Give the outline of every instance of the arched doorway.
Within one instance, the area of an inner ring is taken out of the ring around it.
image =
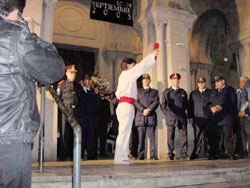
[[[224,13],[219,10],[212,9],[207,11],[198,18],[194,24],[192,32],[190,35],[190,52],[192,84],[192,89],[196,89],[196,82],[197,77],[201,76],[205,76],[208,81],[208,86],[213,87],[213,79],[215,75],[219,74],[224,76],[228,84],[237,87],[237,69],[236,56],[235,51],[230,50],[229,44],[233,41],[232,36],[232,32],[227,18]]]

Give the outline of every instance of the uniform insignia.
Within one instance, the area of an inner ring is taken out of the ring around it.
[[[76,92],[72,92],[73,95],[77,93]]]
[[[58,85],[62,85],[65,81],[66,80],[61,80],[58,84]]]

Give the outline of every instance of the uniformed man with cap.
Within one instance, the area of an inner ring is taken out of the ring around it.
[[[170,77],[170,78],[172,82],[172,86],[169,88],[163,91],[161,103],[161,109],[163,112],[166,118],[167,131],[168,145],[168,159],[170,160],[174,160],[175,154],[174,155],[175,146],[174,148],[175,131],[175,127],[178,127],[179,134],[180,152],[181,159],[186,160],[188,159],[187,150],[188,150],[187,129],[187,117],[186,112],[188,105],[188,103],[187,94],[185,90],[179,87],[181,76],[179,73],[173,73]]]
[[[215,84],[216,88],[213,92],[212,90],[210,101],[211,101],[211,105],[210,109],[213,114],[212,120],[217,126],[219,133],[218,150],[220,159],[221,158],[225,158],[226,155],[231,160],[235,159],[234,152],[234,148],[232,130],[233,125],[235,122],[237,115],[237,98],[236,94],[235,89],[230,86],[227,85],[223,76],[218,75],[216,76],[215,77]]]
[[[194,90],[190,95],[189,101],[188,114],[189,121],[192,125],[193,123],[195,139],[193,152],[192,153],[190,159],[194,159],[198,158],[200,152],[203,144],[204,148],[205,151],[206,148],[206,144],[208,144],[208,148],[210,148],[210,140],[207,139],[211,138],[209,132],[211,128],[211,120],[212,114],[209,107],[210,107],[210,100],[211,90],[206,87],[206,78],[204,77],[199,77],[198,82],[197,80],[198,89]]]
[[[59,82],[58,93],[59,94],[62,101],[65,106],[73,116],[74,117],[78,120],[79,120],[79,106],[81,98],[83,94],[83,90],[80,84],[79,84],[75,81],[76,77],[77,71],[75,68],[75,65],[70,65],[66,67],[66,75],[67,79],[68,80]],[[69,160],[73,159],[73,141],[74,137],[73,134],[73,130],[69,123],[67,121],[64,115],[62,115],[62,124],[59,128],[60,137],[59,142],[59,157],[63,160]]]
[[[137,96],[137,100],[135,102],[136,113],[135,120],[135,126],[137,127],[138,133],[138,156],[140,160],[144,160],[145,150],[145,138],[146,134],[148,135],[150,142],[150,159],[157,159],[156,153],[155,138],[155,132],[157,124],[157,116],[155,111],[157,108],[159,104],[159,99],[158,92],[157,90],[150,87],[151,79],[150,80],[150,75],[145,73],[144,75],[143,73],[143,78],[142,82],[143,88],[138,90]]]

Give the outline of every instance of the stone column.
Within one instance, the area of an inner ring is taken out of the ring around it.
[[[53,32],[54,18],[54,11],[58,2],[58,0],[44,0],[43,9],[43,14],[42,21],[43,27],[41,33],[41,37],[46,41],[52,43]]]
[[[169,80],[168,86],[172,85],[169,77],[172,73],[177,72],[181,74],[181,80],[180,87],[186,90],[188,94],[191,92],[190,71],[189,47],[188,44],[188,31],[192,26],[193,22],[196,18],[196,16],[186,11],[181,10],[174,8],[168,8],[168,21],[166,37],[167,39],[167,76]],[[188,149],[189,155],[192,152],[193,146],[194,135],[192,126],[188,126],[188,131],[189,151]],[[179,135],[177,130],[176,132],[176,156],[179,157],[179,148],[178,139]]]
[[[157,84],[156,89],[158,89],[159,93],[159,97],[161,98],[162,90],[166,88],[167,84],[167,61],[166,56],[167,58],[166,41],[166,30],[167,20],[166,15],[168,14],[158,11],[154,11],[153,14],[155,26],[156,40],[155,42],[159,43],[159,51],[160,51],[159,55],[157,59],[157,63],[156,67],[157,69],[157,73],[156,77],[152,78],[157,80]],[[166,132],[167,130],[165,124],[165,117],[160,108],[158,108],[157,111],[157,116],[158,120],[157,124],[158,127],[156,133],[156,138],[158,157],[161,158],[166,158],[167,150],[167,141]]]
[[[250,72],[249,67],[250,51],[250,37],[247,38],[247,39],[240,41],[243,46],[240,47],[239,52],[239,61],[240,59],[239,65],[240,75],[248,76],[249,78]]]
[[[104,50],[104,52],[102,54],[103,60],[104,60],[102,68],[105,69],[106,69],[102,74],[101,76],[106,79],[109,80],[112,85],[110,85],[110,90],[113,90],[113,92],[116,88],[117,84],[116,69],[117,59],[118,58],[115,52],[106,50]]]
[[[167,66],[166,57],[166,51],[165,40],[165,36],[164,31],[166,27],[166,23],[158,21],[155,25],[156,35],[156,42],[158,42],[160,47],[159,46],[159,51],[160,51],[159,55],[157,59],[157,87],[159,91],[161,91],[167,86],[166,71],[166,64]]]
[[[46,92],[45,111],[45,127],[44,142],[45,140],[44,147],[44,160],[47,161],[56,161],[57,159],[57,140],[58,118],[58,107],[49,93],[50,92]],[[45,0],[43,6],[42,26],[41,29],[41,38],[46,41],[50,43],[52,43],[53,30],[54,18],[54,10],[58,1],[59,0]],[[35,139],[35,145],[33,150],[32,157],[33,161],[37,161],[38,160],[37,156],[39,143],[38,135]],[[41,95],[39,91],[38,96],[38,100],[41,101]]]
[[[188,31],[192,26],[193,21],[196,19],[196,16],[184,11],[179,10],[177,9],[169,8],[168,15],[167,38],[167,62],[168,62],[167,66],[168,78],[173,72],[177,72],[180,73],[182,77],[180,86],[185,89],[189,93],[191,88],[190,81],[190,62],[189,58],[188,35]]]

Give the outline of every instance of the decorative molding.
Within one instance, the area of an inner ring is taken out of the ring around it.
[[[171,0],[168,5],[169,7],[180,10],[189,12],[191,14],[195,14],[195,13],[190,6],[188,7],[184,6],[181,4],[175,1]]]

